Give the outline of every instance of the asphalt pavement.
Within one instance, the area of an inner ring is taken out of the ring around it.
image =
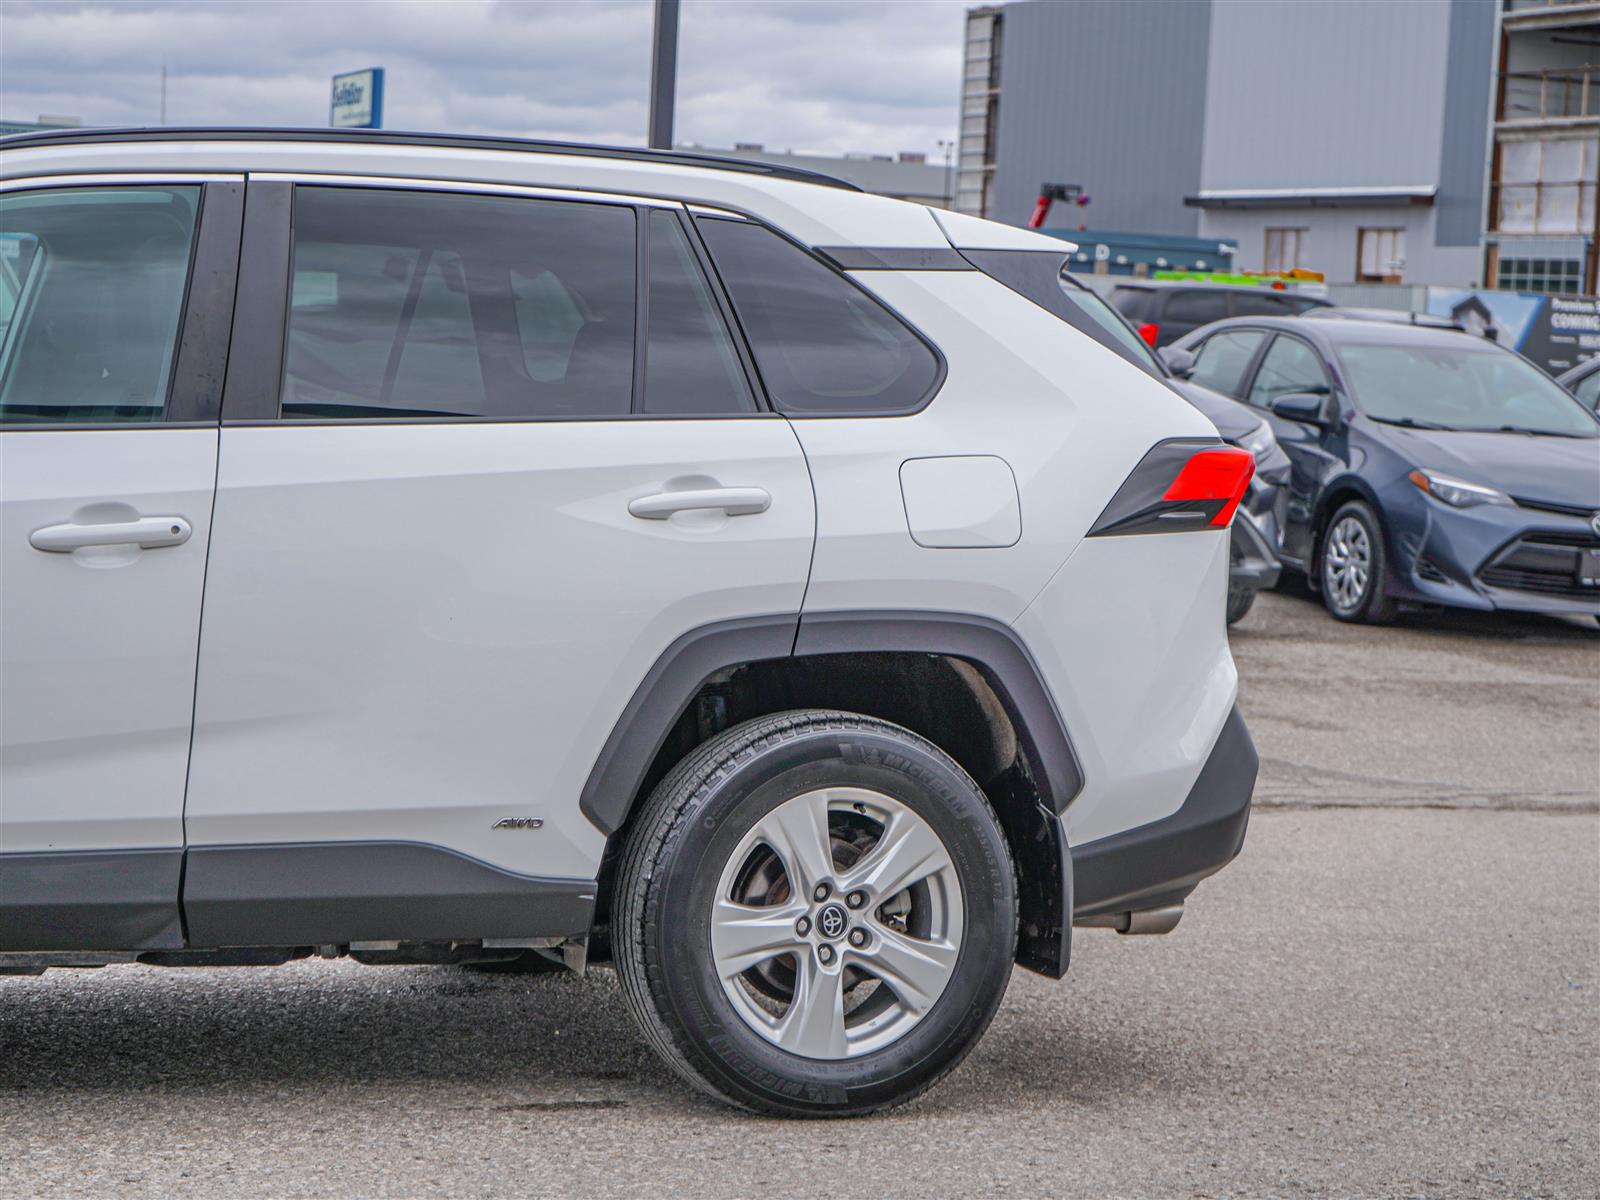
[[[1055,983],[1018,970],[994,1026],[963,1068],[919,1102],[884,1116],[851,1122],[780,1122],[739,1115],[689,1093],[658,1065],[626,1018],[611,971],[515,980],[444,968],[377,968],[316,960],[273,969],[162,970],[131,965],[0,981],[0,1195],[660,1196],[1597,1196],[1600,1179],[1600,626],[1572,620],[1419,614],[1385,630],[1338,626],[1306,597],[1267,595],[1234,633],[1244,708],[1264,760],[1258,804],[1242,858],[1196,893],[1176,933],[1144,939],[1080,930],[1068,979]]]

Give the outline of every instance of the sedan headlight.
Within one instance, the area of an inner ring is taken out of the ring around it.
[[[1263,420],[1256,428],[1240,438],[1238,444],[1253,456],[1258,465],[1264,464],[1266,460],[1279,445],[1268,421]]]
[[[1496,489],[1462,480],[1434,471],[1419,468],[1411,471],[1408,476],[1409,480],[1422,491],[1446,504],[1456,507],[1470,507],[1483,504],[1495,504],[1510,505],[1515,503],[1506,494]]]

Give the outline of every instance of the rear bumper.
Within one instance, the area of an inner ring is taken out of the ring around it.
[[[1226,720],[1211,753],[1180,809],[1163,819],[1072,848],[1074,917],[1139,910],[1176,903],[1186,897],[1198,883],[1230,862],[1242,849],[1259,759],[1237,705]]]

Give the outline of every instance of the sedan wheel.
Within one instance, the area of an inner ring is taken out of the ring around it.
[[[1379,623],[1392,619],[1397,607],[1396,602],[1385,593],[1386,568],[1385,551],[1378,521],[1371,507],[1362,501],[1349,501],[1335,513],[1326,530],[1321,547],[1320,590],[1325,604],[1332,615],[1343,621]]]

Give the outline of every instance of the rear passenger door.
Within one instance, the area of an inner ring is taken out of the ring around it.
[[[173,176],[14,179],[0,187],[0,950],[132,949],[181,946],[178,895],[183,849],[182,810],[190,738],[199,622],[217,456],[217,406],[238,251],[243,180]]]
[[[518,189],[276,179],[251,180],[240,327],[262,331],[231,358],[199,673],[185,905],[192,940],[220,944],[564,934],[583,931],[606,836],[579,811],[578,798],[607,737],[651,665],[685,632],[718,621],[748,621],[778,653],[788,653],[813,547],[814,507],[805,461],[788,422],[764,410],[685,211],[661,202]]]

